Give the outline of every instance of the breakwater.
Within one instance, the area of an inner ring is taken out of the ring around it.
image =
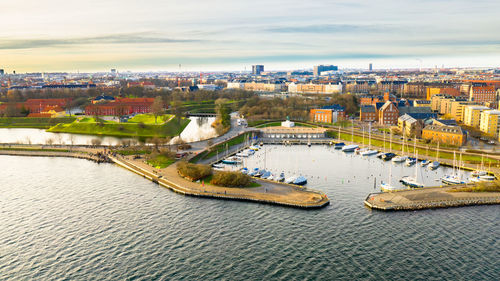
[[[453,189],[463,187],[463,185],[457,185],[455,186],[441,187],[407,190],[397,192],[381,193],[370,193],[364,201],[364,204],[371,209],[386,211],[405,211],[429,209],[481,205],[500,204],[500,192],[452,192]]]

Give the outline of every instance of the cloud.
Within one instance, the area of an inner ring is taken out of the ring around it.
[[[340,33],[363,32],[374,32],[389,31],[394,29],[394,26],[388,25],[364,25],[342,24],[315,24],[317,25],[291,26],[279,26],[264,28],[264,31],[268,32],[279,33]]]
[[[99,44],[157,44],[180,43],[187,43],[200,42],[203,40],[187,39],[180,39],[158,36],[152,33],[132,33],[128,34],[116,34],[88,37],[80,37],[64,39],[57,38],[53,39],[4,39],[0,41],[0,49],[7,50],[26,49],[67,46],[76,45]]]

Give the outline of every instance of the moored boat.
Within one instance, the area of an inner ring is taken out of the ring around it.
[[[430,162],[429,160],[428,160],[421,160],[423,161],[419,164],[422,166],[426,166],[431,163]]]
[[[357,145],[347,145],[343,147],[342,146],[342,151],[345,152],[354,152],[355,150],[356,149],[360,147]]]
[[[345,143],[341,142],[339,143],[335,143],[334,145],[334,149],[342,149],[345,145]]]
[[[405,162],[406,166],[411,166],[415,164],[416,164],[417,161],[416,158],[410,157],[408,157]]]
[[[388,153],[384,153],[386,154],[382,155],[382,159],[386,161],[388,161],[392,159],[397,155],[395,154],[390,152]]]
[[[285,180],[285,176],[283,172],[278,176],[279,175],[275,176],[274,180],[278,182],[283,182]]]
[[[428,165],[429,169],[433,170],[437,169],[440,165],[440,162],[436,161],[433,161],[429,166]]]
[[[378,150],[366,150],[368,151],[361,152],[360,155],[363,156],[370,156],[378,154]]]
[[[300,176],[296,178],[293,182],[293,184],[298,185],[303,185],[307,184],[307,179],[304,177],[302,176]]]
[[[393,158],[392,157],[392,162],[399,163],[406,161],[407,158],[408,160],[408,157],[404,155],[400,156],[397,156]]]
[[[299,176],[292,176],[288,178],[286,178],[284,182],[288,184],[290,184],[294,182],[298,177]]]

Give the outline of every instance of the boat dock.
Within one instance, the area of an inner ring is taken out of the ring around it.
[[[398,191],[399,192],[390,192],[370,193],[364,201],[364,204],[371,209],[385,211],[391,211],[406,210],[406,211],[427,209],[442,208],[466,206],[500,204],[500,192],[451,192],[452,189],[467,186],[465,185],[453,185],[455,186],[436,187]]]

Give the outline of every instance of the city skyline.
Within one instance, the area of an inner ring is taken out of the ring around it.
[[[265,64],[267,70],[292,69],[309,69],[318,64],[335,64],[342,68],[368,68],[368,63],[373,63],[374,69],[386,68],[453,67],[490,67],[500,65],[500,35],[494,31],[500,22],[496,15],[500,3],[493,1],[421,1],[417,4],[410,1],[318,1],[314,3],[275,0],[238,3],[224,0],[210,3],[196,0],[185,4],[174,1],[148,1],[144,4],[133,1],[88,1],[84,4],[57,0],[51,0],[41,3],[32,0],[4,3],[4,21],[8,22],[0,33],[0,66],[9,72],[54,71],[104,71],[113,68],[136,71],[166,71],[247,70],[254,64]]]

